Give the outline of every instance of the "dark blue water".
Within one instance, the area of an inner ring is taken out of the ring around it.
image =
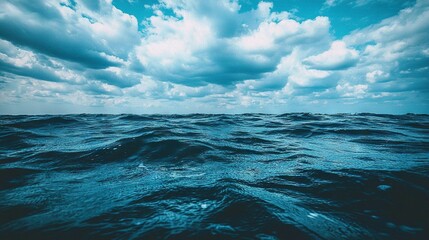
[[[240,115],[96,115],[34,116],[0,116],[0,239],[272,239],[429,239],[429,115],[380,115],[368,114],[346,115],[285,114],[281,115],[246,114]]]

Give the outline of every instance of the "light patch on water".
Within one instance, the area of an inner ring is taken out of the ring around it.
[[[385,191],[391,189],[391,186],[387,185],[379,185],[377,188],[382,191]]]

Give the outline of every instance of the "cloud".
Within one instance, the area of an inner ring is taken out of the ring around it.
[[[85,4],[76,4],[73,8],[65,4],[60,5],[58,1],[42,1],[30,2],[22,0],[2,1],[0,5],[0,37],[19,46],[25,47],[52,57],[78,63],[90,68],[101,69],[111,66],[121,66],[120,62],[108,56],[113,56],[126,59],[131,46],[137,43],[139,38],[136,19],[132,16],[124,14],[104,1],[84,1]],[[94,13],[95,8],[100,11]]]
[[[340,70],[348,68],[353,66],[357,63],[359,54],[356,50],[352,49],[348,49],[346,45],[343,41],[334,41],[331,45],[330,49],[318,55],[313,56],[306,58],[303,62],[310,67],[315,69],[322,70]]]
[[[130,87],[140,83],[141,75],[133,72],[128,71],[124,69],[116,67],[111,67],[101,70],[87,70],[84,72],[86,79],[91,80],[96,80],[115,86],[122,88]]]
[[[368,85],[361,84],[355,85],[351,85],[348,83],[344,83],[346,84],[338,85],[336,86],[336,90],[342,95],[340,96],[346,97],[359,98],[363,98],[365,95],[368,89]]]
[[[380,2],[390,2],[387,0],[346,0],[348,1],[342,0],[325,0],[324,4],[326,8],[327,7],[334,7],[344,3],[348,5],[352,5],[354,7],[361,7],[365,6],[369,4],[372,4]]]
[[[332,27],[339,23],[335,16],[318,16],[311,19],[298,18],[289,12],[277,10],[272,3],[255,1],[249,4],[235,0],[161,0],[156,4],[145,6],[145,14],[153,10],[153,15],[138,24],[136,17],[120,11],[111,0],[53,0],[30,2],[22,0],[0,0],[0,99],[29,111],[39,102],[41,109],[64,109],[75,106],[86,111],[101,112],[105,109],[112,112],[244,112],[323,111],[329,107],[331,112],[367,109],[375,103],[383,110],[386,105],[391,109],[424,109],[429,97],[429,47],[427,41],[429,37],[429,1],[418,0],[414,6],[402,10],[396,15],[369,26],[362,26],[341,39],[335,39]],[[320,13],[329,5],[339,9],[351,6],[345,0],[327,1]],[[352,5],[364,9],[367,1],[353,1]],[[401,101],[407,101],[408,107],[399,108]],[[15,111],[0,102],[0,108]]]
[[[325,5],[330,7],[334,6],[337,2],[337,0],[326,0],[325,3]]]
[[[380,70],[373,70],[375,71],[368,72],[366,75],[366,80],[370,83],[375,83],[377,81],[388,78],[389,76],[389,74],[384,72]]]
[[[56,68],[55,64],[48,59],[42,57],[30,51],[21,49],[16,47],[10,43],[4,40],[0,40],[0,51],[2,52],[0,55],[0,71],[27,77],[54,82],[61,82],[67,80],[66,71],[61,70]],[[60,75],[63,75],[63,79]]]
[[[374,94],[381,92],[400,91],[417,91],[421,92],[427,97],[429,86],[428,82],[429,70],[426,65],[429,61],[429,56],[424,52],[427,47],[427,39],[429,39],[429,26],[427,23],[429,20],[429,1],[423,0],[418,0],[414,6],[404,9],[396,16],[385,19],[379,23],[363,29],[357,30],[342,39],[347,45],[362,49],[361,57],[359,62],[358,69],[347,72],[344,76],[366,76],[360,80],[355,80],[356,83],[365,81],[374,85],[371,89],[375,91]]]
[[[272,3],[261,2],[256,9],[242,14],[237,1],[200,1],[192,0],[190,1],[163,1],[161,7],[172,10],[175,14],[171,16],[160,14],[151,17],[148,22],[147,37],[143,39],[137,50],[137,56],[149,75],[159,80],[173,82],[191,86],[199,86],[209,84],[229,85],[246,80],[263,78],[265,74],[272,72],[276,69],[282,57],[286,56],[298,45],[314,44],[326,40],[329,36],[329,20],[325,17],[319,17],[313,20],[307,20],[301,23],[288,18],[288,12],[275,13],[271,11]]]

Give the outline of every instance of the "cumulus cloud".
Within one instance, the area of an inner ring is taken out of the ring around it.
[[[124,13],[114,7],[110,1],[59,1],[53,0],[32,2],[17,0],[19,1],[1,1],[0,6],[0,38],[5,39],[0,41],[0,70],[15,75],[53,82],[66,82],[70,84],[80,85],[82,90],[89,89],[94,90],[99,87],[98,91],[90,91],[90,93],[104,92],[105,84],[123,88],[132,86],[139,83],[141,76],[136,71],[138,65],[133,49],[140,41],[141,35],[138,31],[135,17]]]
[[[427,47],[427,40],[429,37],[429,26],[427,23],[429,20],[429,1],[425,0],[418,0],[414,6],[404,9],[396,16],[384,20],[377,24],[355,31],[343,39],[348,45],[363,49],[361,58],[357,69],[346,73],[346,75],[360,76],[365,76],[364,80],[374,85],[373,90],[379,92],[400,91],[404,92],[409,91],[418,91],[422,92],[426,95],[429,89],[428,79],[429,73],[427,66],[429,57],[423,53]]]
[[[361,104],[371,101],[399,105],[402,100],[423,102],[428,100],[429,52],[428,40],[429,0],[417,0],[415,5],[402,10],[396,15],[369,26],[363,26],[340,39],[336,39],[330,22],[336,20],[327,16],[318,16],[311,19],[299,18],[286,11],[276,10],[271,2],[256,1],[244,8],[239,0],[161,0],[152,5],[145,5],[145,13],[153,11],[152,15],[145,18],[124,13],[110,0],[52,0],[31,2],[22,0],[5,0],[0,2],[0,97],[3,102],[13,102],[27,110],[32,109],[36,102],[45,110],[57,104],[64,106],[81,106],[88,111],[101,112],[105,109],[116,111],[143,112],[147,111],[188,112],[203,111],[226,112],[246,111],[271,112],[290,110],[303,111],[318,111],[322,105]],[[348,4],[344,0],[327,1],[320,12],[327,7],[341,8]],[[368,1],[355,0],[351,5],[364,9]],[[1,108],[6,109],[6,105],[0,103]],[[136,19],[146,19],[139,23]]]
[[[78,63],[90,68],[102,68],[121,65],[113,56],[126,60],[129,48],[138,41],[139,37],[137,33],[137,23],[135,17],[124,14],[104,1],[84,1],[85,4],[76,4],[73,8],[65,3],[61,5],[56,0],[31,2],[22,0],[12,1],[1,1],[0,6],[0,37],[17,45],[29,48],[53,57]],[[95,9],[99,11],[90,11]]]
[[[361,84],[355,85],[351,85],[348,83],[344,83],[346,84],[338,85],[337,84],[336,89],[342,96],[346,97],[359,98],[363,98],[366,93],[368,89],[368,85]]]
[[[5,73],[9,73],[18,75],[47,81],[56,82],[60,82],[70,80],[75,82],[78,78],[74,79],[68,78],[73,76],[68,75],[69,71],[64,69],[59,68],[57,63],[47,58],[40,55],[36,54],[29,50],[21,49],[6,41],[0,39],[0,70]]]
[[[331,45],[330,49],[318,55],[312,56],[304,59],[304,63],[312,68],[322,70],[340,70],[348,68],[354,66],[358,60],[358,56],[359,56],[358,52],[354,49],[348,49],[346,45],[343,41],[334,41]]]
[[[366,75],[366,80],[370,83],[376,83],[374,82],[378,81],[382,79],[385,79],[389,77],[389,74],[387,73],[385,73],[381,70],[373,70],[375,71],[368,72]]]
[[[266,73],[273,72],[277,67],[282,57],[288,55],[294,47],[311,43],[315,44],[326,39],[329,35],[329,20],[325,17],[319,17],[313,20],[308,20],[301,23],[289,18],[288,12],[276,13],[271,10],[273,4],[263,2],[259,3],[256,9],[249,12],[240,13],[240,6],[237,1],[200,1],[192,0],[190,1],[163,1],[160,7],[173,10],[175,16],[166,16],[162,14],[151,17],[148,22],[147,38],[142,39],[142,43],[137,51],[137,55],[148,74],[162,81],[169,81],[191,86],[195,86],[209,84],[230,85],[244,80],[255,79],[261,79]]]

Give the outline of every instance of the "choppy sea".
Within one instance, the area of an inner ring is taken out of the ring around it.
[[[227,115],[88,115],[0,116],[0,239],[425,239],[429,239],[429,115],[321,114],[294,113],[279,115],[255,114]]]

